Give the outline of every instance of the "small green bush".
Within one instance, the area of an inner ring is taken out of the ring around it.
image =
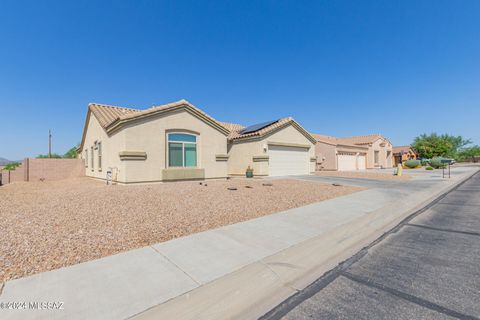
[[[430,166],[428,166],[424,169],[429,170],[435,170]]]
[[[428,159],[425,159],[421,160],[421,165],[424,166],[429,166],[430,164],[430,160]]]
[[[445,158],[437,157],[430,160],[430,166],[436,169],[438,169],[446,167],[446,166],[443,162],[442,164],[442,159],[444,159]]]
[[[416,168],[421,166],[421,161],[419,160],[409,160],[405,161],[404,165],[408,168]]]

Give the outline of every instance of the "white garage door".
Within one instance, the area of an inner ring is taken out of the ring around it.
[[[366,170],[366,156],[364,155],[359,155],[358,158],[358,169],[361,170]]]
[[[299,175],[304,175],[309,174],[309,154],[308,149],[304,148],[293,147],[277,146],[269,146],[269,175],[272,176]]]
[[[357,160],[357,156],[355,155],[343,154],[339,154],[337,155],[338,163],[338,171],[352,171],[357,170],[356,162]]]

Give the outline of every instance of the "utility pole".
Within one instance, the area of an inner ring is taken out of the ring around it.
[[[48,158],[51,158],[51,140],[52,134],[51,136],[51,131],[49,128],[49,139],[48,154]]]

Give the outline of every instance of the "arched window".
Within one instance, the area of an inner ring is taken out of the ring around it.
[[[195,135],[182,133],[170,133],[167,135],[168,143],[168,167],[197,167],[197,138]]]

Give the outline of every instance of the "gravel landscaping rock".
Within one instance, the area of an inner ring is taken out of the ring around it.
[[[0,282],[79,263],[198,232],[301,206],[355,192],[362,189],[348,186],[336,187],[316,182],[289,180],[275,180],[270,187],[261,186],[266,180],[238,179],[208,182],[208,188],[196,182],[181,182],[161,184],[123,186],[116,185],[108,186],[104,183],[85,178],[67,180],[39,182],[20,182],[0,187]],[[230,187],[237,188],[236,192],[228,191]]]

